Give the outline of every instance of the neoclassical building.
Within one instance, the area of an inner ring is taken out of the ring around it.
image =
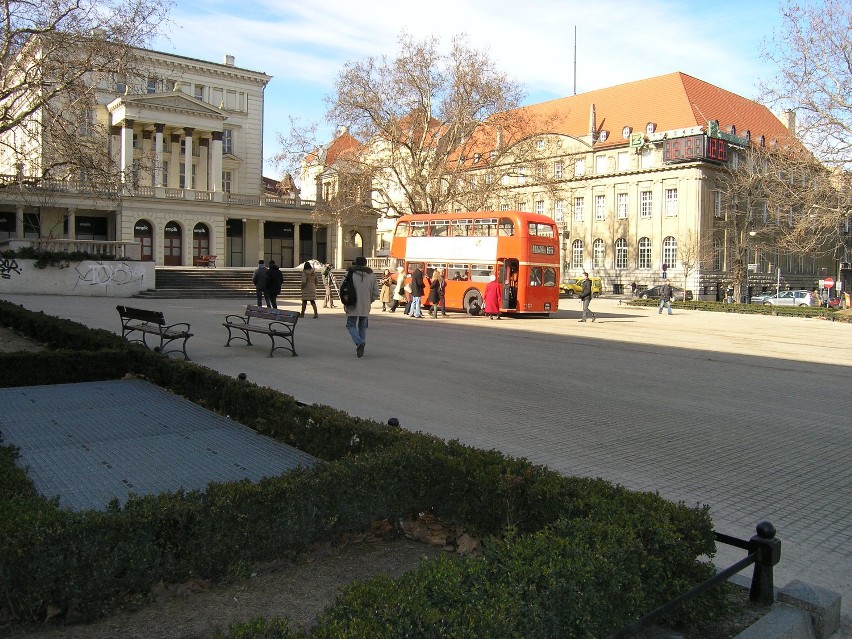
[[[238,68],[232,55],[219,64],[156,51],[136,50],[137,69],[146,69],[145,76],[101,78],[96,84],[96,102],[73,133],[82,142],[99,144],[106,150],[116,177],[112,184],[93,180],[84,167],[69,171],[52,168],[47,134],[44,144],[23,143],[14,130],[5,134],[0,155],[0,244],[11,245],[17,240],[43,241],[55,248],[57,239],[85,251],[86,242],[112,242],[129,253],[163,266],[192,266],[202,255],[217,255],[217,266],[251,266],[261,258],[274,259],[287,268],[311,258],[340,261],[343,231],[315,219],[313,201],[302,199],[292,183],[282,186],[262,177],[264,90],[272,78],[261,72]]]

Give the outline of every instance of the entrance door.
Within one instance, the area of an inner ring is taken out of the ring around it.
[[[204,224],[198,222],[193,229],[193,264],[195,264],[197,259],[210,254],[210,233],[208,227]]]
[[[519,261],[513,258],[506,258],[502,260],[500,272],[501,281],[503,286],[503,308],[517,310],[517,301]]]
[[[164,227],[164,238],[163,253],[164,257],[163,261],[165,266],[182,266],[182,233],[180,225],[176,221],[171,221]]]
[[[153,231],[151,223],[146,220],[139,219],[134,226],[134,237],[141,245],[141,261],[154,261],[153,244]]]

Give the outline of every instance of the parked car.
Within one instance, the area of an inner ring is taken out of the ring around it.
[[[767,299],[776,295],[776,292],[771,291],[768,291],[757,294],[751,296],[751,303],[756,304],[763,304]]]
[[[658,285],[639,292],[638,297],[642,299],[660,299],[661,294],[660,293],[662,286]],[[672,301],[684,301],[684,290],[676,287],[672,287]],[[693,293],[690,291],[686,291],[686,300],[688,301],[693,299]]]
[[[565,294],[569,297],[573,297],[575,295],[579,295],[582,291],[582,285],[584,278],[577,278],[573,280],[562,282],[559,287],[560,289],[560,293]],[[602,282],[600,278],[595,277],[590,278],[592,283],[592,294],[594,298],[600,295],[602,291]]]
[[[806,290],[788,290],[769,296],[763,301],[763,305],[780,306],[810,306],[809,297],[810,292]]]

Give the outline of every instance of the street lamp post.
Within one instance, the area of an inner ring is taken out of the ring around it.
[[[746,258],[745,281],[745,293],[744,295],[745,303],[750,303],[749,282],[749,278],[750,262],[749,255],[752,237],[753,239],[756,234],[752,224],[750,224],[748,232],[748,237],[746,241]]]

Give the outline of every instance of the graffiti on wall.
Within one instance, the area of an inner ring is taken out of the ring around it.
[[[89,262],[78,264],[75,268],[79,278],[75,286],[84,285],[101,287],[118,286],[142,282],[144,278],[145,271],[144,267],[125,262]]]
[[[12,273],[21,274],[20,269],[15,259],[0,258],[0,276],[4,279],[10,279]]]

